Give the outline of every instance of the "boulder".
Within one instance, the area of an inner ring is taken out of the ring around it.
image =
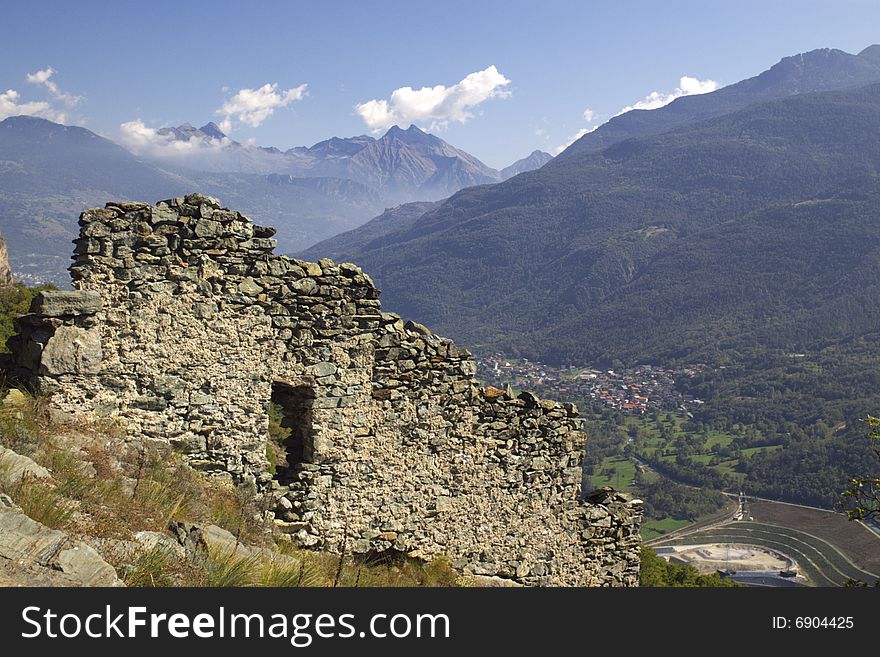
[[[0,479],[8,484],[14,484],[24,478],[34,478],[41,479],[50,478],[51,476],[48,470],[38,464],[28,457],[19,454],[0,445]]]
[[[115,570],[91,547],[80,541],[75,541],[63,532],[51,529],[15,510],[0,506],[0,583],[8,585],[85,586],[122,586]]]

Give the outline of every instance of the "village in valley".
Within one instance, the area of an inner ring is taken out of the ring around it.
[[[675,383],[677,378],[694,376],[706,370],[708,366],[700,364],[678,369],[666,369],[649,365],[643,365],[633,369],[605,369],[579,368],[572,366],[557,368],[527,359],[512,359],[499,353],[478,359],[478,375],[480,379],[491,385],[535,392],[540,396],[544,394],[561,398],[577,398],[599,402],[611,408],[634,414],[645,413],[652,409],[680,409],[687,412],[689,406],[703,404],[702,400],[683,394],[676,389]]]

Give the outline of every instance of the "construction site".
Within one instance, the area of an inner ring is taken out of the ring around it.
[[[797,565],[795,561],[783,553],[756,545],[725,543],[711,543],[692,545],[680,545],[661,548],[656,548],[657,555],[670,562],[693,566],[704,575],[719,572],[731,574],[744,573],[763,573],[786,574],[793,577],[797,575]]]

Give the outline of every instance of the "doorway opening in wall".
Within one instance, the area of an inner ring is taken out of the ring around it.
[[[302,464],[313,462],[313,428],[312,407],[315,396],[313,388],[306,386],[295,386],[280,382],[273,383],[269,410],[269,433],[268,456],[270,463],[274,465],[274,478],[283,484],[289,483],[301,469]]]

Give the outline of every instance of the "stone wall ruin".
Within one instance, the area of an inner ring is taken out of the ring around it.
[[[390,550],[428,559],[445,554],[462,571],[511,579],[530,585],[637,585],[641,503],[608,489],[581,496],[582,435],[575,407],[523,394],[515,399],[496,389],[480,389],[470,353],[418,324],[381,310],[377,287],[357,266],[324,260],[313,264],[274,254],[274,229],[259,226],[211,198],[194,194],[155,204],[120,202],[82,213],[71,273],[74,292],[44,292],[16,325],[17,335],[9,340],[16,372],[48,397],[55,413],[118,418],[131,438],[167,441],[187,458],[192,467],[273,493],[275,521],[300,546],[336,550],[365,555]],[[270,473],[266,449],[269,401],[279,404],[290,429],[286,460]]]

